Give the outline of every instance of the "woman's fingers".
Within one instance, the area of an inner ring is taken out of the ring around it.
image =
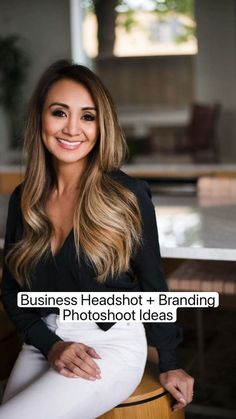
[[[188,389],[187,387],[188,395],[188,403],[192,402],[194,394],[194,381],[193,377],[192,377],[188,375]]]
[[[61,361],[56,361],[55,364],[55,368],[57,372],[66,377],[71,378],[78,378],[78,377],[89,380],[95,381],[96,379],[96,377],[94,377],[75,366],[73,363],[69,364],[69,362],[66,367]]]
[[[100,378],[100,374],[101,372],[99,367],[92,358],[86,351],[86,346],[82,344],[78,343],[73,343],[70,348],[71,350],[71,356],[69,360],[70,361],[71,361],[69,364],[69,368],[73,370],[74,373],[78,373],[78,368],[85,372],[91,376],[98,378]]]
[[[180,402],[175,403],[172,407],[172,410],[175,411],[182,409],[186,406],[186,403],[184,404]]]
[[[74,374],[78,377],[78,376],[85,379],[93,380],[100,379],[101,377],[100,373],[98,371],[97,373],[93,370],[89,368],[88,367],[86,364],[81,363],[81,365],[80,366],[76,365],[72,362],[67,364],[67,368]]]
[[[94,349],[83,344],[74,342],[65,342],[61,341],[56,343],[50,351],[48,356],[48,360],[57,371],[61,374],[68,377],[80,377],[85,379],[94,380],[101,378],[101,372],[99,367],[92,358],[92,353],[100,358]]]
[[[65,368],[63,368],[60,370],[60,374],[66,377],[71,378],[77,378],[79,377],[75,374],[74,374]]]
[[[87,353],[93,357],[97,359],[101,359],[100,355],[91,347],[87,347]]]
[[[182,408],[192,401],[193,395],[193,391],[194,379],[183,370],[181,369],[177,369],[175,370],[171,370],[160,374],[160,381],[163,386],[167,389],[177,402],[173,406],[173,410],[178,410]]]
[[[66,368],[65,367],[63,363],[59,361],[55,361],[54,368],[57,372],[65,376],[65,377],[76,378],[77,376],[77,375],[73,373]]]
[[[89,377],[97,378],[101,378],[101,370],[85,352],[78,350],[77,354],[70,361],[66,363],[67,368],[75,374],[88,378]]]
[[[181,408],[187,405],[187,401],[183,393],[175,388],[171,383],[169,386],[168,384],[168,389],[166,386],[166,388],[172,396],[178,403],[177,403],[172,407],[175,408],[176,408],[177,405],[182,406],[179,408]]]
[[[80,343],[79,345],[75,347],[75,350],[76,356],[77,354],[76,365],[78,361],[80,367],[82,366],[80,365],[84,366],[85,368],[85,371],[89,371],[86,368],[89,367],[92,369],[95,369],[96,372],[99,373],[101,372],[100,368],[91,356],[90,351],[92,348],[83,347],[84,345],[81,347]],[[81,364],[80,359],[82,362],[82,364]],[[79,357],[79,360],[77,360],[78,359]]]

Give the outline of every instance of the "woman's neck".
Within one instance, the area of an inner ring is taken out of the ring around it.
[[[85,164],[78,164],[78,162],[69,164],[59,162],[61,163],[55,163],[54,166],[56,174],[57,182],[55,186],[54,192],[59,196],[65,195],[77,192],[80,186],[80,181],[83,173],[85,169]]]

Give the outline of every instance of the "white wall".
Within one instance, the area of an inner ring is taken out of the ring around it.
[[[223,112],[220,123],[219,131],[221,147],[222,157],[224,161],[232,161],[236,162],[236,0],[195,0],[196,17],[199,52],[196,57],[195,68],[195,97],[197,101],[212,102],[217,101],[221,103],[223,107]]]
[[[22,45],[26,50],[29,56],[31,62],[29,70],[29,78],[25,88],[25,98],[28,98],[33,88],[38,77],[45,67],[59,58],[71,58],[70,31],[70,0],[64,0],[0,0],[0,36],[6,36],[12,34],[17,34],[23,37]],[[0,138],[0,150],[4,148],[2,140]],[[0,137],[3,129],[3,124],[0,124]]]

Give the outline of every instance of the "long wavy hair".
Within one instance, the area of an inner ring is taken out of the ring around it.
[[[31,273],[41,258],[49,256],[51,247],[51,239],[54,233],[54,228],[45,211],[45,204],[50,192],[55,185],[57,180],[50,154],[45,147],[42,140],[42,112],[47,95],[52,85],[61,79],[69,79],[80,83],[89,91],[98,111],[99,131],[99,137],[94,147],[88,155],[88,163],[80,179],[80,186],[75,209],[73,222],[75,242],[78,258],[80,262],[80,250],[82,250],[88,263],[92,265],[95,270],[97,282],[105,282],[109,275],[117,275],[129,269],[130,258],[137,247],[141,242],[141,216],[137,200],[134,194],[110,176],[110,172],[119,169],[123,163],[127,152],[127,146],[118,123],[117,116],[111,96],[99,78],[89,69],[66,60],[60,60],[50,66],[41,77],[30,101],[26,123],[24,142],[24,150],[26,154],[26,173],[24,181],[21,187],[21,208],[23,219],[23,236],[13,247],[9,252],[6,259],[10,270],[20,285],[31,284]]]

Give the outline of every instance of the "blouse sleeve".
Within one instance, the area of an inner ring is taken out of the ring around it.
[[[39,315],[29,308],[21,308],[17,306],[17,293],[23,290],[11,274],[5,261],[5,257],[8,251],[19,238],[17,237],[21,221],[20,206],[20,187],[17,187],[10,198],[8,212],[5,238],[4,255],[3,274],[1,286],[1,295],[4,307],[9,317],[14,323],[24,342],[34,346],[40,350],[44,355],[46,357],[53,344],[61,339],[47,327]]]
[[[132,267],[137,276],[142,291],[148,291],[167,292],[168,288],[161,269],[161,261],[155,210],[151,199],[152,197],[149,185],[146,181],[138,180],[136,188],[136,194],[141,212],[142,224],[142,243],[136,251],[134,256],[131,260]],[[150,341],[158,350],[160,360],[159,365],[160,372],[171,370],[178,368],[176,358],[176,348],[182,339],[182,330],[178,328],[175,323],[170,323],[154,322],[145,324],[148,337]]]

